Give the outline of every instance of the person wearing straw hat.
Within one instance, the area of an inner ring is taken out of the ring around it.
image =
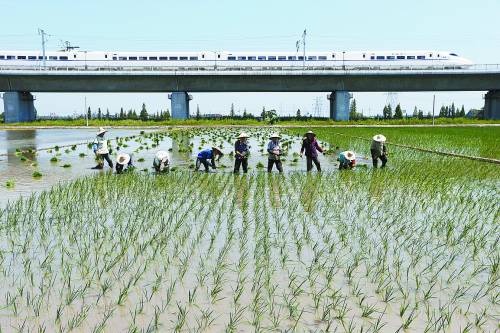
[[[276,165],[276,167],[281,174],[283,170],[281,159],[282,150],[280,144],[280,138],[281,138],[278,133],[274,133],[270,136],[270,140],[267,147],[268,157],[268,164],[267,171],[270,173],[272,170],[274,165]]]
[[[212,169],[216,169],[215,158],[217,155],[217,162],[223,155],[223,154],[221,150],[216,147],[211,147],[213,148],[203,150],[199,153],[198,153],[197,157],[195,170],[198,171],[201,165],[202,164],[203,164],[205,168],[205,172],[209,173],[209,168],[211,165]]]
[[[120,174],[124,172],[130,171],[133,169],[132,160],[131,156],[129,154],[125,153],[121,153],[117,155],[116,168],[116,174]]]
[[[107,131],[101,126],[93,143],[93,150],[96,156],[96,160],[98,164],[91,169],[103,169],[105,159],[111,169],[113,168],[113,164],[109,156],[110,151],[108,147],[108,142],[104,136]]]
[[[168,152],[166,151],[158,151],[155,155],[155,157],[153,163],[153,167],[157,173],[168,172],[169,172],[170,162],[170,157]]]
[[[239,173],[240,165],[243,169],[243,172],[246,173],[248,172],[248,158],[250,151],[249,152],[250,147],[247,142],[248,137],[249,139],[248,133],[242,132],[238,137],[235,143],[235,155],[234,153],[235,159],[234,172],[235,174]]]
[[[381,168],[382,166],[382,168],[386,166],[387,160],[387,153],[388,155],[387,148],[385,142],[386,142],[386,138],[383,134],[378,134],[373,137],[373,140],[370,148],[372,159],[374,169],[378,167],[378,160],[379,158],[382,162]]]
[[[339,168],[340,170],[345,169],[353,169],[356,163],[355,157],[356,159],[355,153],[352,151],[344,151],[339,154],[339,159],[338,157],[339,164]]]
[[[316,139],[316,134],[312,131],[308,131],[303,139],[302,146],[300,152],[301,159],[305,152],[307,163],[307,172],[310,172],[312,169],[314,164],[319,172],[321,171],[321,167],[320,163],[318,159],[318,151],[324,154],[324,149],[320,146]]]

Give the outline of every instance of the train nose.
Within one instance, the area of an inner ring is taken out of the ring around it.
[[[464,58],[462,58],[460,59],[462,64],[467,65],[473,65],[473,62],[468,59]]]

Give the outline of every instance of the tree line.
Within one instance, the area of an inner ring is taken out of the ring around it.
[[[148,113],[145,103],[144,102],[138,114],[135,109],[130,109],[126,112],[122,107],[119,112],[112,114],[111,115],[108,108],[106,112],[102,112],[101,108],[98,108],[96,112],[92,112],[91,107],[88,107],[86,117],[87,119],[108,120],[139,120],[146,121],[150,120],[157,121],[162,121],[169,120],[171,117],[170,111],[168,109],[164,111],[162,110],[155,113]]]

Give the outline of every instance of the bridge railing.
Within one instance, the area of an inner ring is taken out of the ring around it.
[[[360,72],[431,72],[444,71],[483,72],[500,72],[500,64],[477,64],[470,65],[412,66],[394,66],[388,65],[380,66],[314,66],[310,65],[306,66],[254,66],[250,67],[246,66],[182,66],[184,67],[175,66],[89,66],[81,65],[77,66],[32,66],[0,65],[0,72],[20,72],[24,71],[45,72],[173,72],[177,73],[190,72],[214,72],[223,73],[258,72],[289,73],[293,72],[298,74],[305,73],[343,73],[347,74]]]

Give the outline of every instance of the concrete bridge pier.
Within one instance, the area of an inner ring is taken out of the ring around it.
[[[335,91],[327,96],[330,102],[330,119],[337,121],[345,121],[349,120],[349,114],[350,100],[353,96],[347,91]]]
[[[36,119],[36,110],[34,106],[34,96],[29,92],[6,92],[3,94],[4,108],[4,123],[26,122],[35,121]]]
[[[172,119],[189,119],[189,101],[192,100],[192,96],[186,92],[173,92],[168,96],[171,101]]]
[[[495,120],[500,120],[500,90],[493,90],[488,92],[485,96],[484,117],[484,119]]]

